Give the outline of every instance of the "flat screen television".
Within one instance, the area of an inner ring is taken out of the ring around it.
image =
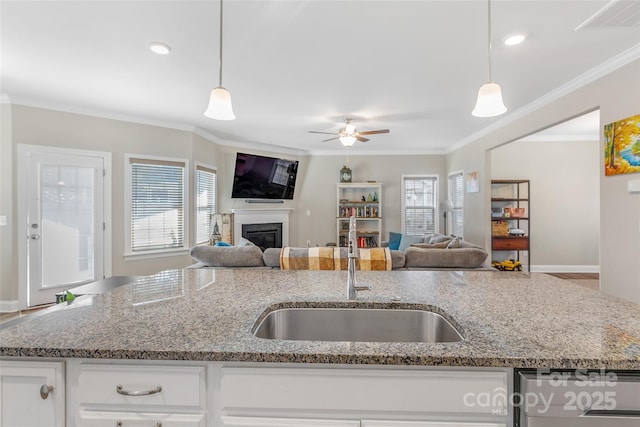
[[[282,199],[289,200],[293,198],[298,166],[298,161],[241,153],[237,153],[232,191],[232,198],[259,199]]]

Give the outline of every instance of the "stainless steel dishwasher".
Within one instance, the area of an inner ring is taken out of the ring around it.
[[[516,390],[515,397],[515,427],[640,427],[640,372],[625,371],[555,370],[541,370],[534,371],[521,371],[516,374],[515,382]]]

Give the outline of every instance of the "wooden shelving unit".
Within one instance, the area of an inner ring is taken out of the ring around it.
[[[492,254],[492,261],[501,261],[509,259],[513,259],[521,262],[524,270],[531,271],[530,238],[531,227],[530,222],[530,180],[491,180],[491,190]],[[511,214],[505,214],[505,209],[519,208],[524,211],[516,217]],[[524,235],[516,235],[515,229],[524,231]]]
[[[360,247],[379,247],[382,230],[382,213],[381,209],[382,191],[382,183],[341,183],[337,185],[337,197],[336,222],[337,242],[339,246],[346,248],[347,244],[349,221],[349,217],[353,214],[356,218],[358,245]]]

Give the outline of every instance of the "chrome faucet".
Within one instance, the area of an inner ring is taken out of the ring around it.
[[[356,260],[358,257],[358,250],[356,232],[356,220],[355,216],[351,216],[349,220],[348,247],[348,263],[347,286],[347,298],[350,300],[356,300],[358,291],[370,290],[371,286],[358,285],[356,279]]]

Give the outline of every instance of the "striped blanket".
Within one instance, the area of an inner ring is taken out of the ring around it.
[[[348,264],[347,249],[334,247],[318,247],[302,248],[284,247],[280,254],[280,268],[283,270],[348,270]],[[356,266],[358,270],[381,271],[390,271],[392,268],[392,262],[390,250],[386,248],[365,248],[359,249],[359,257],[356,261]]]

